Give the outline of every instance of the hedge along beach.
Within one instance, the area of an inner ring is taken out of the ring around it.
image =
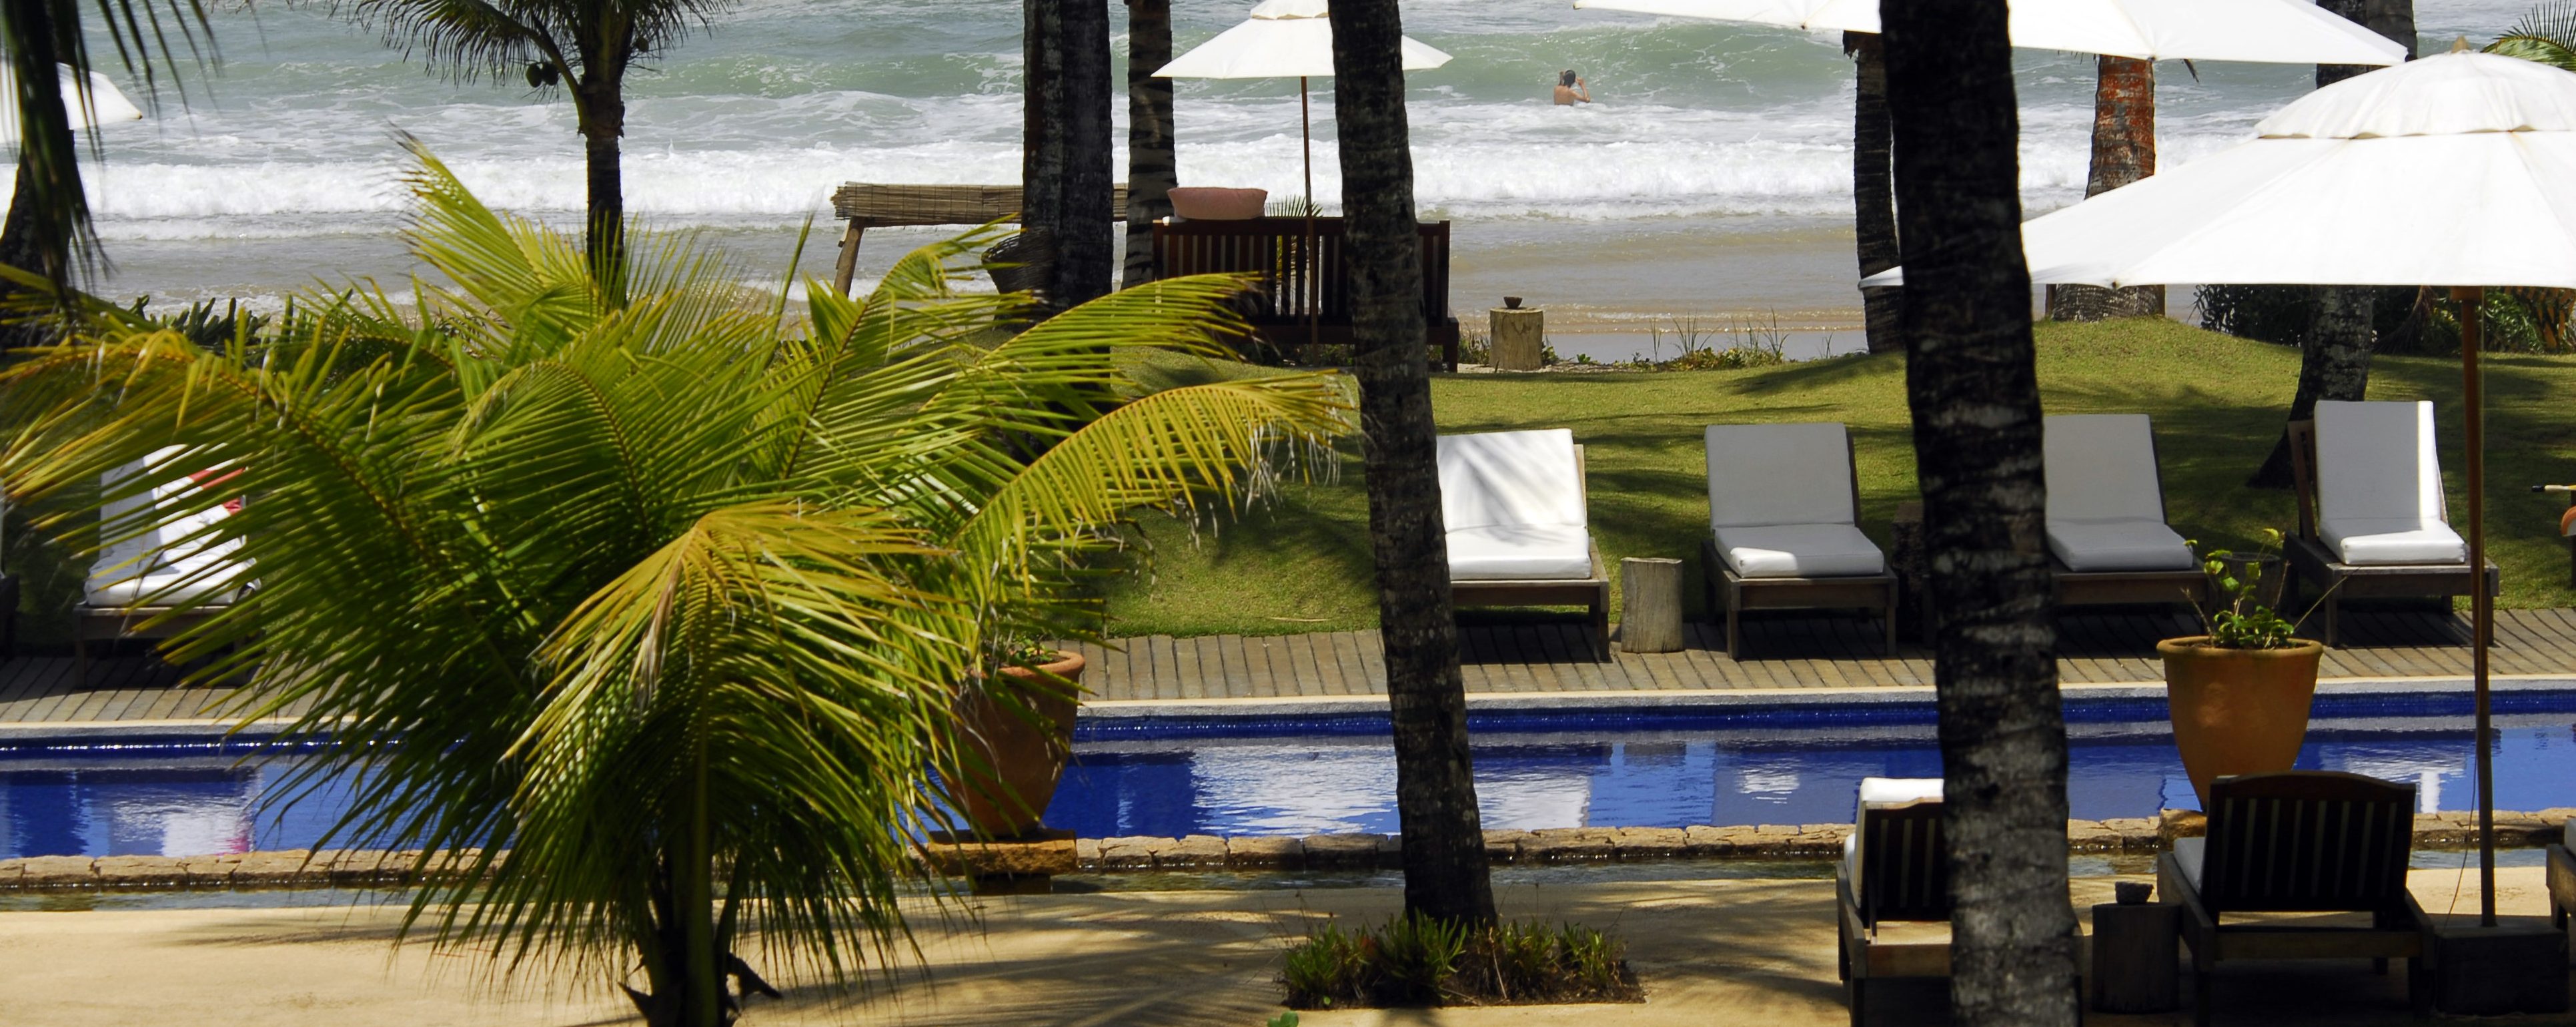
[[[1690,316],[1713,328],[1776,315],[1780,328],[1838,330],[1858,342],[1850,222],[1851,67],[1834,35],[1570,9],[1560,0],[1416,0],[1406,5],[1407,32],[1457,56],[1446,68],[1411,76],[1417,190],[1428,215],[1457,221],[1454,299],[1472,324],[1506,292],[1549,307],[1551,332],[1594,337]],[[263,6],[254,17],[218,19],[223,74],[193,84],[187,105],[166,93],[160,117],[103,132],[105,163],[90,181],[116,271],[100,284],[109,295],[166,302],[269,296],[352,274],[395,280],[413,267],[395,238],[402,211],[398,130],[422,137],[494,206],[573,224],[581,203],[580,145],[568,101],[518,84],[448,85],[317,9]],[[1015,7],[906,0],[869,5],[865,18],[819,0],[754,0],[711,32],[674,48],[632,79],[625,166],[629,209],[661,225],[705,227],[745,259],[752,276],[775,282],[806,216],[828,220],[827,191],[842,181],[953,183],[1016,181],[1020,158],[1019,13]],[[1276,81],[1178,82],[1179,163],[1183,184],[1263,187],[1280,199],[1299,192],[1297,91]],[[2078,199],[2086,175],[2095,60],[2087,55],[2018,51],[2025,202],[2035,214]],[[2258,117],[2313,87],[2306,66],[2167,63],[2159,87],[2162,160],[2182,162],[2240,140]],[[2426,0],[2417,17],[2427,40],[2512,22],[2523,0]],[[1241,20],[1240,0],[1181,0],[1173,5],[1176,42],[1183,51]],[[1316,192],[1330,211],[1340,192],[1329,79],[1316,81]],[[937,229],[919,229],[868,246],[860,282]],[[1549,89],[1561,68],[1579,69],[1598,103],[1558,108]],[[826,223],[804,254],[803,275],[829,275],[832,232]],[[1112,34],[1124,33],[1124,5],[1111,4]]]

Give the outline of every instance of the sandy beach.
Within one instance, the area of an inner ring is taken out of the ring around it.
[[[352,1023],[579,1025],[636,1022],[630,1007],[589,978],[534,969],[506,993],[485,987],[481,959],[386,945],[397,913],[380,908],[318,907],[0,913],[0,959],[20,984],[7,1004],[9,1023],[66,1027],[152,1023],[256,1022],[273,1027],[339,1027]],[[792,988],[786,1001],[754,1003],[745,1024],[1259,1024],[1277,1012],[1277,951],[1318,917],[1384,919],[1401,903],[1396,888],[1294,891],[1142,892],[979,899],[942,925],[928,909],[915,912],[923,963],[894,986],[860,999]],[[1619,932],[1650,995],[1644,1006],[1576,1006],[1304,1013],[1305,1027],[1379,1025],[1595,1025],[1611,1014],[1636,1027],[1706,1023],[1721,1009],[1727,1022],[1832,1025],[1847,1020],[1834,963],[1831,882],[1813,879],[1644,882],[1509,888],[1499,894],[1504,916],[1585,922]],[[2235,1023],[2366,1024],[2408,1022],[2402,973],[2377,978],[2357,962],[2231,966],[2220,972],[2219,1008]],[[2500,907],[2509,914],[2541,914],[2547,901],[2538,867],[2500,870]],[[1890,1023],[1937,1023],[1940,987],[1932,984],[1884,993]],[[2416,871],[2410,884],[2432,915],[2459,909],[2459,872]],[[2110,894],[2114,877],[2076,879],[2079,912]],[[2181,1014],[2142,1017],[2090,1016],[2100,1025],[2188,1023]]]

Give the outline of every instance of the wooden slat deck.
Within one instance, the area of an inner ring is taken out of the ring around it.
[[[1903,646],[1892,658],[1877,655],[1875,625],[1843,617],[1777,616],[1746,621],[1746,660],[1727,659],[1717,632],[1705,624],[1687,624],[1687,648],[1671,654],[1617,654],[1611,663],[1589,662],[1583,624],[1525,620],[1462,628],[1464,685],[1477,693],[1557,693],[1788,688],[1857,689],[1929,685],[1933,678],[1929,653],[1919,645]],[[1385,694],[1383,658],[1375,631],[1273,636],[1146,637],[1081,647],[1093,666],[1084,681],[1096,699],[1187,701],[1266,698],[1318,698]],[[148,657],[95,658],[83,688],[68,657],[24,657],[0,662],[0,724],[206,720],[234,693],[230,688],[181,687],[181,672]],[[2460,677],[2468,673],[2466,618],[2429,613],[2346,611],[2344,648],[2328,650],[2321,673],[2326,678]],[[2163,678],[2155,640],[2194,632],[2196,626],[2185,614],[2072,613],[2061,617],[2060,680],[2072,684],[2156,683]],[[2576,675],[2576,610],[2500,610],[2491,664],[2496,675]]]

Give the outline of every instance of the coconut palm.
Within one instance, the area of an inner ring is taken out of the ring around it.
[[[1028,297],[957,292],[989,229],[914,251],[861,300],[812,283],[802,319],[689,238],[636,234],[626,283],[598,283],[578,241],[485,208],[425,153],[415,177],[414,253],[454,286],[412,282],[417,307],[372,288],[306,298],[270,332],[210,349],[103,305],[94,325],[0,374],[8,428],[0,478],[13,493],[58,496],[164,447],[182,447],[164,466],[234,469],[226,491],[251,501],[210,531],[239,544],[257,588],[174,644],[174,656],[211,658],[206,674],[247,676],[235,714],[263,718],[308,702],[289,735],[321,747],[291,783],[310,790],[339,775],[354,804],[324,845],[451,853],[456,875],[424,881],[405,927],[445,945],[489,945],[503,968],[566,965],[619,980],[653,1024],[722,1024],[737,1003],[724,978],[763,989],[753,964],[822,982],[844,981],[906,951],[897,893],[921,833],[945,825],[954,782],[974,775],[951,712],[961,687],[1023,688],[978,671],[997,639],[1046,637],[1086,611],[1060,589],[1068,568],[1134,507],[1236,501],[1273,456],[1348,429],[1348,391],[1335,374],[1196,373],[1215,383],[1149,388],[1137,367],[1219,355],[1240,279],[1191,277],[1115,293],[1006,338],[989,326],[1025,319]]]
[[[1885,4],[1883,28],[1895,146],[1894,179],[1907,284],[1902,326],[1908,345],[1906,380],[1922,492],[1931,604],[1941,614],[1933,645],[1945,802],[1944,836],[1952,902],[1952,1021],[1969,1027],[2073,1024],[2076,1020],[2076,918],[2066,895],[2067,744],[2056,677],[2056,635],[2047,552],[2040,534],[2046,499],[2028,267],[2022,250],[2016,113],[2005,0]]]
[[[1125,212],[1125,246],[1121,285],[1130,286],[1152,280],[1152,225],[1171,213],[1169,190],[1177,186],[1174,134],[1173,80],[1154,76],[1153,72],[1172,61],[1173,51],[1170,21],[1170,0],[1127,0],[1129,15],[1127,80],[1129,92],[1129,184]]]
[[[59,295],[103,262],[83,187],[71,112],[54,86],[58,65],[72,68],[77,107],[89,108],[92,63],[79,5],[72,0],[0,0],[0,47],[15,81],[26,85],[11,97],[18,124],[15,184],[4,229],[0,227],[0,262],[44,281]],[[172,0],[164,6],[99,4],[96,11],[124,70],[143,79],[148,100],[156,100],[162,73],[178,81],[173,40],[203,60],[217,55],[202,5]],[[0,325],[0,349],[41,337]],[[0,298],[20,292],[26,283],[0,280]]]
[[[577,130],[584,140],[586,175],[586,253],[595,277],[606,283],[625,279],[612,269],[624,255],[621,151],[627,109],[623,86],[630,70],[651,55],[661,53],[735,8],[737,0],[333,0],[334,13],[382,33],[386,43],[420,58],[431,70],[457,82],[523,83],[532,90],[564,89],[574,106]]]
[[[1401,54],[1402,29],[1396,0],[1338,0],[1330,9],[1336,80],[1335,120],[1339,134],[1355,354],[1366,434],[1366,485],[1397,772],[1406,912],[1456,922],[1491,922],[1496,917],[1474,783],[1440,500],[1434,423],[1426,362],[1421,277]]]

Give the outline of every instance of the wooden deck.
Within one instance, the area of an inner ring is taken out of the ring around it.
[[[1726,659],[1708,625],[1690,624],[1688,648],[1669,654],[1619,654],[1607,664],[1586,660],[1582,626],[1572,620],[1477,624],[1464,628],[1464,679],[1471,693],[1522,693],[1740,689],[1856,689],[1929,685],[1932,673],[1928,651],[1905,645],[1890,659],[1877,655],[1875,622],[1850,617],[1790,616],[1746,621],[1746,660]],[[1375,632],[1336,632],[1278,636],[1143,637],[1083,647],[1093,667],[1084,680],[1097,699],[1174,701],[1383,695],[1383,665]],[[211,717],[230,689],[180,687],[180,673],[148,657],[93,659],[87,688],[76,684],[73,661],[66,657],[25,657],[0,663],[0,724],[169,721]],[[2459,678],[2470,674],[2466,618],[2429,613],[2346,612],[2347,647],[2328,651],[2321,675],[2327,678]],[[2060,676],[2065,683],[2154,683],[2163,679],[2154,641],[2193,632],[2194,626],[2183,614],[2082,613],[2062,616]],[[2496,675],[2576,675],[2576,610],[2500,610],[2491,660]]]

